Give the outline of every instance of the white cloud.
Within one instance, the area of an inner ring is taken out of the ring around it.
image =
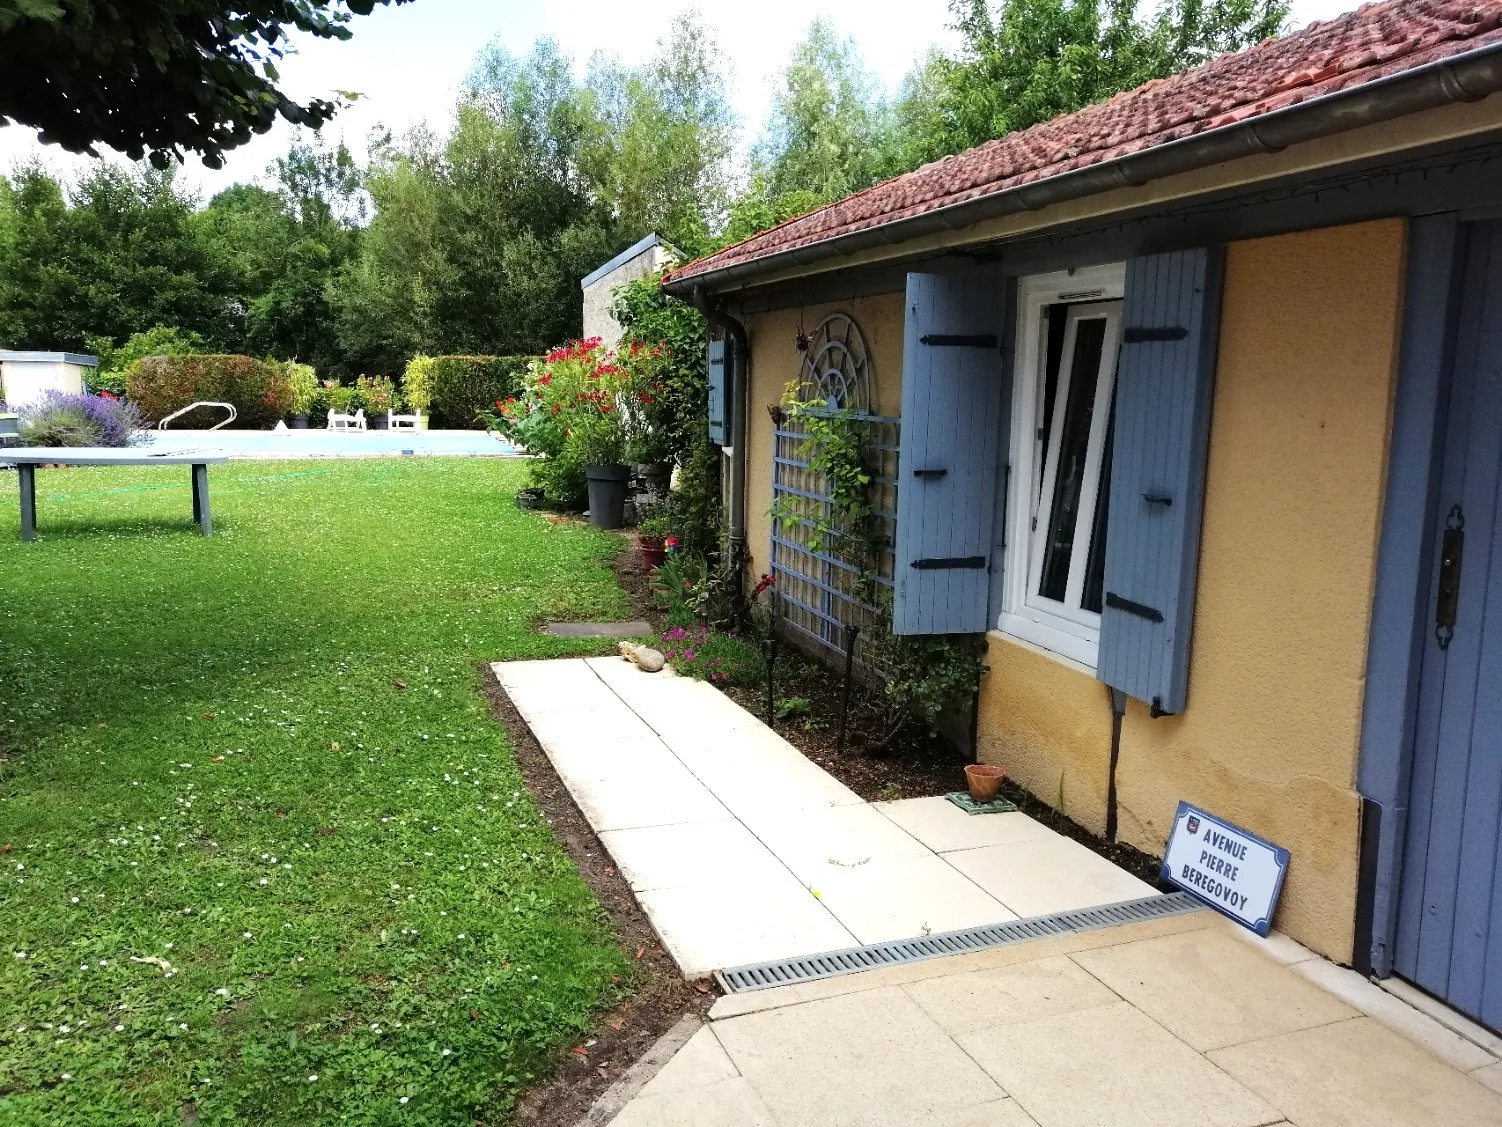
[[[649,58],[687,3],[634,3],[604,0],[417,0],[354,19],[352,40],[342,43],[299,38],[299,51],[280,68],[288,90],[294,97],[328,96],[335,90],[354,90],[364,95],[324,130],[329,139],[343,139],[362,155],[368,133],[379,124],[399,132],[423,120],[440,129],[447,123],[457,91],[478,50],[496,36],[512,52],[524,53],[539,35],[555,37],[582,69],[591,54],[603,51],[631,64]],[[854,36],[873,77],[892,89],[933,44],[949,50],[957,43],[945,0],[878,4],[865,0],[818,0],[813,6],[798,0],[719,1],[699,8],[727,58],[731,103],[742,124],[743,144],[752,140],[766,117],[775,76],[813,17],[824,16],[842,33]],[[271,132],[228,154],[224,170],[207,170],[191,155],[183,169],[184,180],[206,195],[238,181],[256,180],[298,133],[294,128],[280,122]],[[91,162],[37,142],[32,132],[12,125],[0,129],[0,171],[37,155],[56,172],[73,179]],[[1352,0],[1295,0],[1293,16],[1297,25],[1334,15],[1353,6]]]

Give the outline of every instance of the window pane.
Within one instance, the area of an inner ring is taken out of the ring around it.
[[[1068,402],[1064,412],[1062,433],[1058,451],[1053,497],[1047,513],[1047,531],[1038,595],[1061,602],[1065,599],[1078,515],[1106,324],[1102,317],[1078,321],[1070,373]]]
[[[1114,430],[1114,388],[1112,389],[1112,405],[1108,419],[1101,466],[1101,481],[1096,503],[1085,581],[1081,604],[1083,608],[1098,614],[1103,610],[1103,587]]]

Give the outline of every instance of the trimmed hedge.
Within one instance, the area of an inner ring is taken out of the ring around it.
[[[198,400],[230,402],[239,411],[234,427],[246,429],[268,429],[289,412],[293,401],[293,388],[282,366],[239,355],[194,354],[167,356],[149,356],[136,361],[127,372],[127,396],[138,405],[148,420],[155,421]]]
[[[496,402],[516,394],[529,364],[536,356],[442,356],[429,359],[432,383],[431,414],[433,426],[442,428],[485,429],[479,417],[482,412],[493,410]]]

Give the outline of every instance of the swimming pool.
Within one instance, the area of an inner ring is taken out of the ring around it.
[[[153,452],[220,451],[235,459],[355,458],[393,456],[524,456],[515,448],[487,431],[457,430],[335,432],[326,430],[224,430],[176,430],[147,432],[144,448]]]

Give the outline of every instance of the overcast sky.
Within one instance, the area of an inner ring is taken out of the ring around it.
[[[652,56],[675,15],[694,6],[692,2],[634,3],[617,0],[418,0],[398,6],[382,7],[351,22],[355,37],[346,43],[304,38],[280,68],[288,92],[300,99],[343,90],[361,91],[362,98],[323,130],[328,139],[343,139],[362,157],[367,136],[378,123],[399,132],[423,119],[440,129],[447,123],[458,87],[479,48],[494,37],[519,55],[541,36],[556,38],[582,71],[590,55],[600,50],[631,64]],[[730,98],[742,127],[742,144],[751,141],[765,118],[776,73],[812,18],[822,14],[843,34],[853,35],[872,74],[892,90],[931,44],[950,49],[955,43],[946,0],[906,0],[901,4],[874,4],[869,0],[763,0],[721,2],[699,6],[728,61]],[[259,179],[274,158],[284,153],[296,129],[281,122],[269,133],[228,154],[223,170],[209,170],[190,154],[183,170],[183,179],[206,196],[235,182]],[[0,128],[0,173],[37,154],[55,172],[73,180],[89,161],[38,143],[31,132],[13,125]],[[1293,21],[1298,26],[1356,7],[1356,0],[1293,0]]]

